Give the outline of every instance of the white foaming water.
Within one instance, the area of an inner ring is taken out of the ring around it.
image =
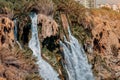
[[[66,70],[68,75],[68,79],[66,80],[94,80],[94,77],[92,73],[91,67],[88,63],[87,56],[86,56],[84,51],[82,47],[79,43],[77,39],[73,36],[71,34],[70,29],[68,29],[70,42],[66,40],[66,37],[64,40],[64,44],[61,40],[60,43],[61,47],[63,47],[63,51],[65,62],[64,67]]]
[[[14,30],[14,34],[15,40],[21,50],[22,48],[22,47],[17,38],[17,23],[15,18],[14,23],[15,25]]]
[[[32,27],[31,25],[32,33],[32,37],[30,41],[29,42],[29,46],[33,52],[33,55],[37,57],[38,61],[37,63],[39,67],[39,72],[41,76],[43,79],[44,80],[59,80],[58,76],[59,76],[56,71],[52,68],[52,66],[42,59],[41,54],[40,44],[38,36],[37,23],[37,15],[36,14],[31,12],[30,17],[32,21]]]

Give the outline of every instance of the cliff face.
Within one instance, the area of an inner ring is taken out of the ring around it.
[[[36,59],[32,58],[32,54],[30,50],[29,49],[27,50],[21,50],[16,46],[14,46],[16,47],[11,50],[6,48],[1,48],[0,53],[0,78],[4,78],[6,80],[28,80],[35,79],[39,80],[40,79],[39,76],[34,72],[37,72],[37,68],[38,69],[36,65],[35,64],[35,60]]]
[[[43,14],[38,14],[38,24],[42,26],[39,27],[43,28],[41,30],[41,38],[45,39],[45,38],[49,37],[54,36],[58,33],[58,25],[55,21],[54,19],[53,21],[53,18],[49,16],[47,16]]]
[[[3,17],[3,15],[0,15],[0,41],[1,39],[0,44],[0,48],[3,47],[8,47],[13,45],[14,41],[14,25],[13,21],[12,21],[7,17]]]
[[[100,79],[109,80],[120,79],[120,31],[119,33],[120,29],[120,19],[115,17],[120,15],[119,14],[113,15],[115,16],[109,17],[112,15],[107,13],[103,14],[100,12],[99,11],[97,15],[93,14],[92,15],[88,17],[86,22],[91,22],[87,24],[91,24],[87,26],[92,29],[91,30],[92,35],[92,39],[90,45],[93,45],[93,50],[94,50],[93,54],[88,54],[88,56],[93,66],[93,72],[95,73],[96,79],[97,80],[102,80]],[[107,11],[110,13],[111,13],[111,11]],[[114,11],[112,14],[115,13]],[[90,25],[93,26],[91,27],[90,26]],[[106,11],[105,9],[104,11]]]

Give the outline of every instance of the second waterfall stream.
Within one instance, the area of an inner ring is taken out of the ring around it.
[[[36,13],[32,12],[31,12],[30,16],[32,23],[31,30],[32,28],[31,32],[32,30],[32,37],[30,41],[29,40],[29,45],[28,45],[30,49],[31,47],[32,52],[33,50],[33,55],[38,58],[36,59],[38,60],[37,63],[39,67],[39,73],[43,79],[44,80],[59,80],[58,76],[59,76],[55,70],[53,69],[51,65],[46,62],[46,61],[42,59],[41,55],[41,51],[40,44],[38,36],[37,23],[37,17]]]
[[[79,43],[77,39],[73,36],[72,35],[68,26],[69,40],[71,41],[67,41],[66,37],[64,37],[64,42],[60,41],[60,44],[63,49],[63,52],[65,63],[63,64],[65,69],[66,69],[68,76],[67,80],[94,80],[94,77],[92,73],[91,67],[88,63],[87,57],[82,47]]]

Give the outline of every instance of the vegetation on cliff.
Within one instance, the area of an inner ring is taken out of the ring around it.
[[[119,34],[120,27],[119,29],[120,22],[119,24],[120,18],[120,13],[117,12],[110,9],[104,8],[100,8],[102,9],[94,9],[90,10],[90,14],[92,15],[88,16],[87,20],[88,28],[92,29],[91,30],[92,36],[91,40],[92,40],[90,44],[93,45],[94,53],[92,54],[88,54],[89,58],[93,66],[93,72],[95,73],[96,79],[101,80],[101,79],[110,80],[118,80],[120,79],[119,70],[120,70],[119,67],[119,61],[120,57],[119,52],[120,43],[119,41],[120,33]],[[90,28],[89,25],[92,25]]]
[[[111,9],[104,7],[103,8],[97,9],[91,9],[90,11],[92,15],[97,16],[105,16],[105,15],[109,17],[111,20],[115,20],[118,19],[119,21],[120,17],[120,13],[116,11],[114,11]]]

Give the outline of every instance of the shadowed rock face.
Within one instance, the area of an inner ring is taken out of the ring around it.
[[[12,46],[14,42],[14,25],[13,20],[12,22],[9,18],[5,17],[2,17],[2,14],[0,17],[0,47],[8,47],[9,45]]]
[[[107,80],[116,79],[120,78],[120,72],[119,74],[120,68],[120,40],[120,22],[119,24],[120,20],[119,19],[115,19],[114,21],[108,16],[96,16],[92,15],[91,17],[89,16],[87,21],[89,22],[89,20],[93,22],[92,24],[93,26],[91,29],[92,36],[93,36],[91,45],[93,42],[94,48],[93,46],[94,50],[94,53],[90,55],[93,57],[88,56],[90,57],[89,58],[94,62],[92,62],[93,66],[93,71],[94,69],[96,76],[97,74],[97,80],[105,79]]]

